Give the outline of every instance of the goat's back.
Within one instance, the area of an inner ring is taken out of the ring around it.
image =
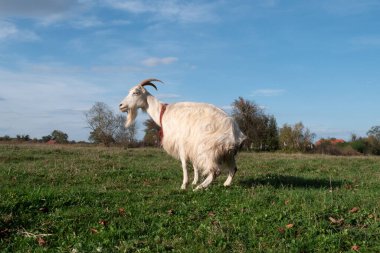
[[[162,120],[162,125],[164,134],[163,143],[164,149],[170,154],[178,158],[182,155],[186,156],[186,159],[196,162],[198,160],[203,160],[199,157],[206,157],[203,159],[209,159],[216,160],[229,153],[236,151],[245,137],[234,120],[230,117],[222,110],[212,105],[204,103],[195,103],[183,102],[168,105]]]

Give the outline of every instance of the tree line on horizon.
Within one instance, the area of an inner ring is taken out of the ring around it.
[[[275,117],[267,114],[259,105],[252,101],[240,97],[233,101],[231,117],[234,118],[242,131],[247,137],[242,146],[242,149],[247,151],[266,152],[280,151],[289,152],[304,152],[338,155],[356,155],[365,154],[380,155],[380,126],[374,126],[367,133],[367,137],[359,137],[353,134],[350,141],[336,143],[335,138],[323,139],[314,144],[316,135],[312,132],[300,122],[293,124],[285,124],[281,127],[278,127]],[[117,145],[127,147],[160,147],[160,142],[159,135],[160,127],[150,118],[143,123],[144,127],[144,136],[142,140],[137,140],[137,125],[135,124],[126,129],[124,125],[127,117],[123,114],[115,114],[109,106],[102,102],[96,102],[89,111],[85,113],[86,122],[90,130],[89,142],[96,144],[102,144],[106,146]],[[39,140],[33,139],[36,142],[46,142],[52,140],[57,143],[63,144],[76,142],[68,140],[68,135],[60,130],[54,130],[51,134],[43,137]],[[12,140],[23,141],[31,141],[29,135],[17,135],[15,139],[8,136],[0,137],[0,141],[8,141]]]

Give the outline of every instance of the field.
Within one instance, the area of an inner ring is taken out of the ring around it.
[[[205,191],[180,190],[182,175],[179,162],[169,157],[161,149],[129,149],[67,146],[19,145],[4,145],[0,146],[0,252],[249,252],[380,252],[380,157],[338,157],[294,154],[240,153],[238,157],[239,170],[230,188],[223,188],[224,173]]]

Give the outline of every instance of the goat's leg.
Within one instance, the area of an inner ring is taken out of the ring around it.
[[[237,168],[235,165],[233,168],[232,166],[229,170],[229,174],[225,182],[224,181],[224,186],[230,186],[233,178],[237,170]]]
[[[181,159],[183,174],[183,182],[180,189],[185,190],[188,184],[188,173],[186,165],[186,159]]]
[[[198,183],[199,177],[199,173],[198,168],[193,165],[194,173],[194,178],[192,184],[192,185],[196,185]]]
[[[195,188],[195,191],[198,190],[205,188],[207,188],[210,183],[214,180],[214,173],[212,172],[210,172],[205,180],[199,185]]]

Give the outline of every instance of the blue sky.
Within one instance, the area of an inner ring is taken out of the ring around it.
[[[212,103],[228,111],[233,100],[241,96],[262,106],[266,113],[275,115],[279,127],[286,123],[293,124],[301,121],[320,138],[333,137],[349,139],[352,133],[362,136],[374,125],[380,125],[380,6],[380,0],[305,0],[293,1],[269,0],[201,1],[166,0],[131,0],[1,0],[0,5],[0,136],[7,135],[26,134],[39,138],[57,129],[68,133],[69,139],[87,140],[89,134],[84,115],[96,101],[104,102],[117,112],[117,106],[133,85],[146,78],[154,77],[166,82],[159,86],[159,91],[152,91],[160,100],[170,103],[181,101],[195,101]],[[143,129],[141,122],[147,116],[140,117],[140,133]]]

